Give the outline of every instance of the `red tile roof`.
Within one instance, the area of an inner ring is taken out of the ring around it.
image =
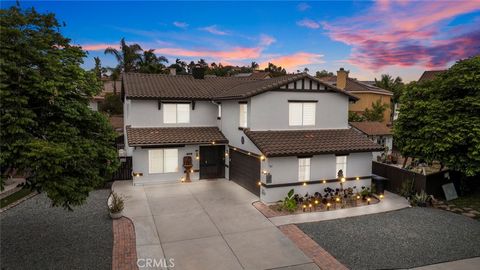
[[[356,97],[305,73],[293,74],[267,79],[253,79],[249,77],[206,77],[203,79],[195,79],[189,75],[180,75],[174,76],[158,74],[126,73],[123,76],[124,90],[127,98],[141,98],[146,99],[153,98],[176,99],[221,100],[219,99],[239,99],[246,98],[268,91],[278,89],[282,86],[292,82],[306,78],[317,81],[321,84],[326,86],[327,90],[321,90],[336,92],[346,95],[352,100],[358,100]]]
[[[447,70],[431,70],[429,71],[424,71],[424,72],[419,79],[418,82],[424,82],[433,80],[436,76],[440,74],[445,72]]]
[[[212,142],[219,143],[228,143],[228,141],[218,128],[219,127],[175,127],[159,128],[155,127],[151,128],[134,128],[127,126],[126,130],[127,132],[128,146],[167,145],[190,144],[211,144]]]
[[[350,122],[349,124],[353,127],[366,134],[367,135],[391,135],[392,131],[390,127],[388,127],[385,123],[379,122],[372,122],[366,121],[364,122]]]
[[[285,156],[298,156],[307,155],[330,154],[345,154],[355,152],[361,152],[382,151],[383,147],[373,142],[360,133],[350,129],[336,129],[334,130],[302,130],[280,131],[254,131],[246,130],[244,131],[247,136],[259,149],[266,157]]]

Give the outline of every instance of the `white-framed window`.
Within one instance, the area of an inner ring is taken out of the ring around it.
[[[178,172],[179,167],[178,164],[178,149],[172,149],[154,149],[148,150],[149,160],[149,174],[161,173],[165,173]]]
[[[246,103],[243,103],[239,104],[239,127],[246,128],[247,126],[248,111],[248,107]]]
[[[310,163],[311,159],[309,158],[299,158],[298,161],[298,177],[299,181],[309,181],[310,179]]]
[[[314,102],[289,102],[289,126],[315,126],[316,103]]]
[[[216,104],[218,105],[217,119],[218,117],[220,119],[222,116],[222,107],[221,103]]]
[[[189,123],[190,121],[190,104],[184,103],[186,104],[180,103],[176,104],[170,103],[164,103],[163,106],[163,116],[164,122],[165,124],[174,123]]]
[[[343,156],[336,156],[336,172],[335,176],[337,177],[339,176],[339,172],[341,169],[343,177],[346,177],[347,173],[347,156],[345,155]]]

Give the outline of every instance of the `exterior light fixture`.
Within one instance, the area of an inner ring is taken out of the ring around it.
[[[328,182],[325,180],[323,180],[322,183],[325,184]]]
[[[194,170],[192,169],[189,171],[192,173],[194,173]]]
[[[263,161],[266,159],[264,155],[262,155],[261,157],[260,155],[260,160]]]
[[[237,151],[237,148],[233,148],[234,151]]]
[[[265,170],[263,170],[262,173],[266,175],[268,172]]]
[[[250,151],[249,153],[248,151],[248,155],[251,155]]]
[[[358,199],[360,199],[360,196],[358,195],[355,197]]]
[[[367,198],[367,204],[370,205],[370,203],[371,199],[369,198]]]
[[[304,181],[303,186],[307,186],[307,183],[305,182]]]
[[[195,150],[195,159],[198,160],[199,160],[199,154],[198,150]]]
[[[341,180],[342,183],[346,181],[345,177],[342,177]]]
[[[258,183],[258,186],[261,186],[262,182],[261,184],[261,181],[258,181],[257,185]]]
[[[228,157],[229,155],[228,151],[225,152],[225,157]]]
[[[382,195],[381,193],[379,197],[381,198],[379,199],[381,199],[385,198],[384,197],[383,193]]]
[[[327,203],[327,210],[329,210],[331,205],[330,203]]]
[[[131,174],[135,177],[138,177],[143,176],[143,173],[139,172],[134,172]]]
[[[360,180],[360,176],[359,178],[357,175],[356,180]]]
[[[317,200],[315,200],[314,203],[317,204],[320,202]]]
[[[215,145],[215,141],[212,141],[212,145]]]
[[[337,197],[336,200],[336,202],[339,202],[340,200],[341,199]]]

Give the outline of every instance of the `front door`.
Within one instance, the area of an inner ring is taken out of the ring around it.
[[[224,156],[225,146],[222,145],[218,146],[200,146],[200,179],[225,178],[225,165]]]

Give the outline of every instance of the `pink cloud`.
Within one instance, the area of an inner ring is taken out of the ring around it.
[[[201,28],[199,29],[208,32],[215,35],[228,35],[229,33],[225,31],[219,29],[217,25],[213,25],[209,26]]]
[[[260,45],[263,46],[268,46],[274,43],[275,41],[276,43],[276,39],[273,37],[268,35],[262,34],[260,37]]]
[[[98,44],[89,44],[79,45],[81,46],[83,50],[90,51],[102,51],[109,47],[110,47],[118,49],[119,47],[119,45],[117,44],[107,44],[102,43]]]
[[[172,23],[174,24],[173,25],[179,28],[186,28],[190,25],[185,22],[176,21]]]
[[[293,54],[275,57],[268,59],[260,64],[260,67],[267,67],[269,62],[287,69],[294,69],[298,67],[302,67],[306,65],[312,64],[316,64],[325,63],[322,59],[324,55],[305,52],[298,52]]]
[[[230,50],[221,50],[217,51],[211,50],[204,50],[202,49],[198,50],[194,50],[179,48],[159,48],[155,50],[155,53],[162,55],[174,56],[181,57],[201,57],[209,59],[221,59],[224,61],[251,59],[255,59],[261,56],[262,49],[259,47],[236,47]]]
[[[331,23],[322,23],[323,28],[328,31],[328,35],[333,39],[352,46],[352,53],[349,58],[349,62],[354,65],[373,70],[378,70],[386,66],[396,65],[405,67],[422,65],[429,68],[443,68],[452,61],[480,53],[480,48],[475,44],[480,44],[480,32],[473,27],[464,26],[458,31],[445,31],[446,23],[457,16],[475,11],[480,10],[480,1],[427,1],[410,3],[406,1],[399,2],[377,1],[374,7],[363,15],[349,18]]]
[[[320,28],[320,24],[319,23],[309,19],[304,19],[302,20],[297,22],[297,25],[304,27],[306,27],[312,29],[316,29]]]

